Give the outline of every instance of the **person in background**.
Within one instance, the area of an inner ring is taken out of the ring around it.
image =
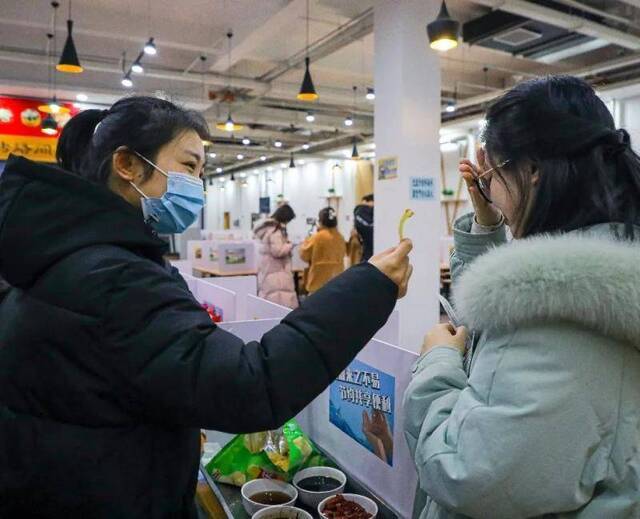
[[[355,228],[360,238],[362,245],[362,251],[361,262],[366,262],[373,255],[374,225],[374,195],[370,194],[363,197],[361,204],[354,209],[354,218]]]
[[[176,270],[164,262],[167,246],[157,233],[181,233],[195,221],[203,206],[204,140],[210,135],[203,117],[159,98],[131,96],[117,102],[107,110],[84,109],[64,126],[57,147],[57,167],[10,155],[0,181],[0,276],[9,284],[0,306],[0,518],[95,519],[128,518],[169,519],[196,518],[195,496],[200,456],[200,428],[236,433],[255,432],[278,428],[316,398],[343,370],[385,322],[405,290],[411,273],[408,240],[337,277],[257,341],[245,342],[214,324]]]
[[[418,471],[420,486],[413,517],[440,519],[467,517],[501,519],[540,517],[623,519],[640,517],[640,160],[633,151],[627,131],[617,130],[609,110],[590,85],[578,78],[559,76],[525,81],[502,96],[488,110],[477,165],[463,159],[460,168],[476,213],[463,216],[455,223],[451,268],[455,282],[454,299],[459,319],[474,333],[445,324],[436,326],[427,336],[404,398],[405,434]],[[516,240],[507,244],[507,224]]]
[[[344,271],[344,262],[346,254],[346,244],[344,239],[337,228],[338,221],[335,209],[328,207],[321,210],[318,217],[318,231],[304,242],[300,249],[300,258],[310,265],[306,283],[306,289],[309,294],[313,294],[327,283]]]
[[[258,293],[259,297],[281,305],[294,309],[298,307],[298,302],[292,270],[292,250],[294,245],[288,239],[286,227],[296,216],[290,205],[284,204],[278,207],[271,217],[257,223],[253,233],[261,243],[259,249],[260,257],[258,267]]]

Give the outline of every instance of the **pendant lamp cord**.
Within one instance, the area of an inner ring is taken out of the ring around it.
[[[57,77],[56,70],[54,65],[54,61],[56,58],[57,51],[56,40],[57,11],[58,6],[59,6],[58,2],[53,2],[52,4],[54,8],[53,21],[53,47],[52,54],[51,67],[53,78],[53,97],[56,97],[57,93]]]
[[[309,53],[309,14],[310,16],[309,7],[309,0],[306,0],[306,56],[308,59]]]
[[[68,19],[70,20],[72,19],[71,14],[72,4],[72,0],[69,0],[68,15]]]

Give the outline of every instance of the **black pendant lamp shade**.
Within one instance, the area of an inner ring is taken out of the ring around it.
[[[51,114],[49,114],[42,120],[41,127],[41,131],[47,135],[56,135],[58,131],[58,126],[55,120]]]
[[[291,154],[290,159],[289,168],[292,169],[296,167],[295,165],[294,158],[293,154]]]
[[[427,31],[430,43],[430,47],[435,50],[442,51],[446,51],[454,48],[458,45],[458,41],[460,29],[460,23],[456,20],[452,19],[447,9],[445,1],[443,0],[437,19],[427,25]]]
[[[56,68],[59,72],[74,73],[79,73],[83,72],[83,68],[80,64],[72,34],[73,22],[70,18],[67,22],[68,34],[60,60]]]
[[[354,141],[352,150],[351,159],[354,160],[359,160],[360,158],[356,142]]]
[[[310,61],[309,57],[305,57],[305,72],[302,84],[299,92],[296,99],[303,101],[314,101],[318,99],[318,95],[315,89],[311,75],[309,69]]]

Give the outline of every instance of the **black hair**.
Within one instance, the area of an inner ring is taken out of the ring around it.
[[[514,178],[520,196],[515,221],[519,237],[542,233],[565,232],[600,223],[615,222],[624,223],[626,236],[633,239],[633,226],[640,222],[640,158],[632,151],[628,133],[624,130],[616,130],[613,118],[608,109],[589,84],[582,80],[571,76],[551,76],[521,83],[498,99],[488,110],[482,138],[492,168],[508,160],[508,163],[494,172],[500,177],[504,174]],[[537,190],[532,194],[532,174],[537,171],[539,178]]]
[[[320,224],[327,228],[335,228],[338,223],[336,214],[335,210],[331,207],[327,207],[321,210],[320,210],[318,218]]]
[[[369,194],[364,196],[363,196],[362,200],[365,202],[374,202],[374,196],[373,194]]]
[[[287,224],[295,218],[296,216],[292,208],[288,204],[284,204],[278,207],[271,217],[275,220],[281,224]]]
[[[61,134],[56,152],[57,162],[61,167],[99,184],[106,184],[111,174],[111,158],[116,149],[122,146],[139,153],[154,162],[160,149],[183,131],[195,130],[202,139],[208,138],[209,132],[207,124],[203,117],[196,112],[183,109],[168,101],[153,97],[134,96],[124,98],[118,101],[108,110],[87,109],[72,118],[65,126]],[[147,176],[152,173],[153,168],[145,163],[145,169]]]

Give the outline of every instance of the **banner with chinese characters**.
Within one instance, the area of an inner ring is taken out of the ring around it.
[[[42,121],[46,115],[37,108],[46,103],[46,100],[16,98],[0,96],[0,161],[6,160],[10,154],[20,155],[35,161],[46,162],[55,162],[55,155],[58,135],[48,136],[42,133],[41,128]],[[59,103],[70,110],[66,113],[53,114],[60,130],[69,119],[79,111],[72,104]]]
[[[384,462],[393,465],[393,440],[395,397],[395,378],[388,374],[358,360],[354,360],[330,386],[329,413],[330,422]]]

